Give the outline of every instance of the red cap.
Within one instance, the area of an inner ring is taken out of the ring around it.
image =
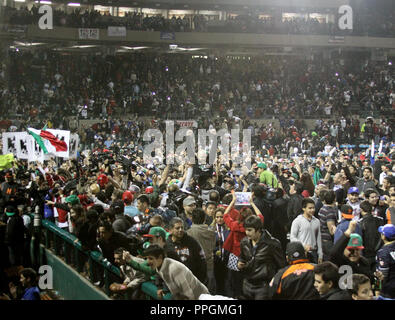
[[[127,191],[124,192],[122,196],[122,200],[126,203],[129,204],[133,201],[134,197],[132,193],[132,192],[127,190]]]
[[[150,194],[153,193],[154,189],[152,186],[150,186],[146,188],[145,191],[146,194]]]
[[[104,174],[100,174],[97,179],[98,183],[101,187],[105,186],[108,182],[108,177]]]

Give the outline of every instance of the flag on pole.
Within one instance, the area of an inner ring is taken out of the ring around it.
[[[63,140],[61,140],[52,133],[50,131],[46,130],[46,125],[42,130],[38,130],[33,128],[28,128],[28,133],[33,136],[33,137],[41,148],[43,150],[44,154],[46,154],[50,153],[55,154],[59,152],[64,152],[68,151],[68,147],[67,143]]]
[[[371,154],[370,162],[372,166],[373,165],[375,161],[374,157],[375,151],[375,144],[373,139],[372,139]]]
[[[382,153],[383,144],[383,140],[381,140],[380,143],[378,151],[378,154]]]

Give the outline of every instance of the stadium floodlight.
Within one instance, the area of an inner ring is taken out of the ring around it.
[[[79,3],[69,3],[66,5],[70,6],[75,7],[79,7],[82,5]]]
[[[23,3],[27,0],[13,0],[16,2],[23,2]]]
[[[129,50],[140,50],[145,49],[150,47],[143,46],[137,47],[121,46],[122,49]]]
[[[19,46],[35,46],[44,44],[45,43],[41,43],[37,42],[38,43],[32,42],[31,43],[25,42],[15,41],[14,43]]]
[[[98,45],[76,45],[69,48],[73,48],[82,49],[91,48],[98,47]]]

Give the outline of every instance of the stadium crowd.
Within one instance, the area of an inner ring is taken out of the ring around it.
[[[222,21],[217,20],[213,22],[203,15],[195,15],[173,16],[169,18],[159,15],[148,16],[137,12],[126,12],[124,17],[116,17],[109,14],[102,14],[96,10],[84,10],[77,8],[71,14],[59,9],[54,10],[54,25],[59,26],[85,28],[106,28],[110,26],[123,26],[130,30],[176,32],[225,32],[248,33],[289,34],[303,34],[373,36],[392,37],[395,33],[393,21],[394,13],[393,8],[387,9],[382,9],[354,11],[354,29],[343,34],[333,22],[320,20],[311,17],[307,19],[298,17],[288,18],[277,18],[270,16],[260,17],[255,14],[243,14],[235,16],[230,15],[226,20]],[[30,10],[26,7],[17,8],[5,7],[5,21],[11,24],[24,25],[37,24],[40,17],[37,6],[33,6]]]
[[[64,55],[46,50],[10,52],[0,70],[0,107],[2,132],[23,131],[29,126],[79,131],[80,139],[79,157],[74,160],[39,163],[16,160],[10,168],[1,171],[0,202],[1,299],[38,299],[40,294],[29,252],[32,229],[31,213],[37,210],[41,218],[76,236],[84,251],[100,251],[102,256],[121,270],[121,280],[115,278],[110,288],[116,298],[129,294],[134,299],[142,299],[141,287],[147,283],[154,287],[159,299],[198,299],[201,294],[218,295],[240,299],[375,299],[394,299],[395,181],[395,152],[391,118],[368,117],[362,122],[352,112],[352,104],[373,114],[395,106],[392,65],[369,60],[364,56],[341,57],[337,59],[285,57],[275,57],[235,59],[211,56],[206,59],[193,59],[189,56],[145,53],[112,56]],[[186,162],[173,165],[156,161],[147,164],[143,160],[143,135],[149,129],[165,130],[165,119],[197,121],[190,129],[239,128],[252,130],[252,168],[230,162],[201,165]],[[338,271],[344,265],[352,270],[352,286],[345,290]],[[98,287],[103,288],[103,274],[97,269],[89,279]],[[383,146],[371,160],[369,147],[361,147],[360,143],[370,145],[372,141]],[[279,119],[280,131],[271,123],[260,125],[255,120],[260,118]],[[11,282],[5,270],[19,266],[25,267]],[[301,118],[318,117],[314,129],[309,128]],[[103,119],[85,128],[78,122],[86,119]]]
[[[9,64],[8,70],[3,63],[0,75],[0,111],[4,118],[13,114],[29,114],[31,120],[54,116],[54,121],[59,122],[64,117],[77,115],[81,118],[106,118],[110,116],[125,114],[135,114],[139,116],[153,116],[157,119],[191,119],[235,116],[243,119],[276,118],[301,118],[318,117],[327,118],[344,116],[350,119],[355,113],[365,117],[390,114],[395,107],[393,65],[383,61],[372,61],[363,55],[352,54],[329,58],[315,56],[313,60],[305,57],[249,57],[239,58],[209,56],[205,59],[194,59],[187,55],[140,53],[121,55],[70,55],[48,50],[31,51],[12,51],[5,59]]]
[[[147,128],[161,127],[160,120],[138,126],[133,121],[130,128],[114,121],[93,125],[97,131],[91,143],[82,143],[80,156],[75,160],[28,164],[22,160],[16,160],[12,168],[1,172],[1,196],[2,211],[0,229],[2,270],[22,265],[20,287],[17,280],[8,285],[6,274],[2,273],[2,298],[36,299],[39,292],[29,257],[32,221],[28,213],[37,210],[44,219],[75,235],[84,250],[101,252],[104,258],[121,269],[121,281],[115,280],[111,287],[115,298],[128,293],[135,299],[142,299],[141,285],[148,282],[155,286],[158,298],[185,299],[198,299],[201,294],[218,295],[240,299],[350,299],[394,298],[394,260],[392,255],[395,237],[395,191],[394,170],[395,149],[391,142],[384,143],[381,151],[371,160],[369,151],[336,147],[322,132],[313,131],[307,143],[303,144],[297,131],[290,130],[289,137],[301,146],[291,144],[289,152],[282,159],[274,148],[259,147],[252,153],[252,169],[230,162],[220,164],[221,156],[213,165],[148,163],[143,162],[143,144],[140,138]],[[345,265],[352,270],[353,287],[345,291],[339,279],[338,268]],[[99,287],[103,286],[103,274],[96,272],[91,280]],[[247,192],[248,197],[238,201],[236,192]]]

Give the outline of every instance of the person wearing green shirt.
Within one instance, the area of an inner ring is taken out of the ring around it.
[[[156,244],[165,249],[167,256],[171,258],[179,261],[179,258],[176,252],[172,251],[167,248],[166,241],[169,235],[167,231],[161,227],[151,227],[149,233],[144,235],[145,238],[149,239],[149,245]],[[142,262],[138,262],[129,252],[125,251],[123,255],[124,260],[134,269],[142,272],[152,278],[150,279],[157,283],[157,272],[148,265],[146,261]],[[147,291],[151,291],[156,293],[159,290],[154,290],[154,283],[150,282],[147,282],[142,285],[146,287]],[[171,297],[170,293],[165,295],[164,295],[163,299],[170,299]]]
[[[264,163],[259,163],[258,166],[258,171],[260,183],[266,184],[268,186],[272,188],[277,188],[278,186],[278,181],[274,174],[268,169],[266,164]]]

